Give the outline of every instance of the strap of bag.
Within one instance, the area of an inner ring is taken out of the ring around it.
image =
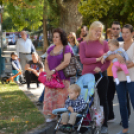
[[[63,46],[63,57],[62,61],[64,61],[64,56],[65,50],[65,46]]]

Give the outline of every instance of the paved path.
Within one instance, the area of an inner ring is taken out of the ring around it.
[[[114,109],[116,117],[116,121],[113,123],[108,123],[109,129],[109,133],[107,134],[115,134],[121,130],[122,128],[119,124],[120,120],[121,121],[120,117],[119,106],[117,98],[117,95],[115,95],[114,104]],[[31,87],[34,89],[28,90],[26,89],[26,85],[24,85],[20,87],[27,95],[31,100],[32,102],[36,102],[38,99],[38,98],[42,92],[44,88],[45,87],[41,84],[40,83],[40,88],[36,88],[36,84],[31,84]],[[134,113],[132,109],[131,110],[132,112],[130,120],[130,133],[128,134],[134,134]],[[41,105],[40,107],[37,108],[42,112],[43,112],[42,107]],[[47,126],[49,126],[53,124],[51,123],[52,124],[47,124]]]

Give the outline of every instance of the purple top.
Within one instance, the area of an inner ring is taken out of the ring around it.
[[[108,67],[110,63],[110,61],[107,61],[103,64],[100,63],[102,62],[96,62],[96,58],[102,57],[101,56],[109,51],[108,44],[105,40],[102,45],[98,40],[96,41],[89,41],[88,43],[85,41],[81,42],[80,47],[80,58],[81,62],[83,65],[83,69],[82,73],[83,75],[87,73],[90,73],[95,74],[95,72],[93,71],[95,68],[96,67],[102,68],[101,69],[102,72],[106,70]]]
[[[63,50],[59,53],[60,54],[54,55],[50,54],[53,49],[54,49],[55,45],[53,46],[51,46],[47,51],[47,56],[48,54],[47,58],[50,71],[51,70],[55,69],[60,63],[61,65],[61,63],[63,59]],[[73,52],[70,46],[68,44],[65,48],[65,52],[64,53],[71,53],[72,56],[73,54]],[[63,72],[63,70],[59,70],[61,71],[58,71],[58,73],[61,79],[65,79],[69,80],[69,78],[66,78]]]

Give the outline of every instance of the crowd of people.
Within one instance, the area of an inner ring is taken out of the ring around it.
[[[91,24],[88,30],[87,26],[81,26],[81,33],[79,38],[76,38],[76,34],[74,32],[70,32],[67,36],[64,30],[58,28],[53,31],[53,44],[49,46],[45,55],[45,61],[44,66],[41,61],[30,39],[27,38],[25,30],[21,32],[21,38],[17,41],[16,45],[17,49],[17,54],[15,53],[11,55],[12,59],[13,73],[17,74],[22,66],[23,73],[25,77],[28,89],[30,89],[30,84],[33,79],[37,83],[37,87],[39,87],[39,82],[38,80],[39,74],[45,70],[47,81],[51,80],[53,74],[58,72],[59,76],[63,83],[65,87],[62,89],[52,89],[48,87],[44,87],[43,93],[41,95],[37,103],[38,104],[43,102],[43,107],[44,115],[50,115],[50,118],[46,119],[46,122],[50,122],[56,120],[56,115],[52,114],[52,110],[59,108],[63,108],[67,102],[68,94],[74,94],[74,98],[77,99],[79,98],[79,94],[75,95],[78,91],[74,92],[76,87],[79,91],[79,87],[74,84],[80,76],[89,73],[94,74],[96,82],[100,77],[100,72],[102,73],[103,77],[98,86],[98,92],[100,100],[100,104],[104,109],[104,115],[105,119],[103,124],[101,128],[101,133],[108,133],[108,122],[115,122],[115,116],[113,108],[113,101],[116,90],[117,92],[120,109],[121,120],[120,124],[122,125],[123,129],[117,134],[128,134],[129,122],[128,124],[131,113],[130,104],[130,98],[134,109],[134,73],[134,42],[133,38],[134,34],[134,30],[132,25],[128,24],[124,25],[121,29],[120,23],[118,21],[114,21],[111,26],[111,28],[106,29],[106,35],[107,39],[104,38],[104,25],[100,21],[96,21]],[[63,70],[69,65],[72,55],[76,56],[82,68],[82,74],[77,74],[76,76],[69,78],[66,77]],[[68,122],[74,123],[74,119],[73,121],[71,117],[68,121],[66,112],[62,119],[65,127]],[[74,110],[71,106],[67,106],[68,110],[74,112]],[[75,120],[76,113],[72,115]],[[19,65],[18,59],[20,61],[21,67]],[[17,77],[14,81],[18,81]],[[69,87],[71,83],[72,87]]]

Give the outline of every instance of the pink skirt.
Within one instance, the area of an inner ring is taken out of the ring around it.
[[[66,80],[63,80],[63,82],[65,86],[65,88],[63,89],[51,89],[48,87],[45,88],[44,101],[43,111],[44,115],[48,115],[53,113],[51,112],[55,109],[59,108],[63,108],[66,100],[68,96],[68,89],[70,85],[70,81]]]

